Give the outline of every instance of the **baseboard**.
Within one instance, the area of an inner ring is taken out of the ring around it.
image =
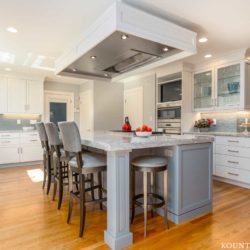
[[[213,179],[219,181],[223,182],[237,186],[239,186],[245,188],[250,189],[250,184],[240,182],[235,180],[231,180],[226,178],[217,176],[213,176]]]
[[[39,165],[43,164],[43,162],[41,161],[35,161],[31,162],[27,162],[17,163],[6,164],[2,164],[0,165],[0,169],[3,168],[18,167],[28,166]]]

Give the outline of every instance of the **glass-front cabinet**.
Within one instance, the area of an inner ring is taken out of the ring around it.
[[[239,62],[217,66],[202,71],[198,71],[193,74],[193,111],[207,111],[236,110],[242,110],[250,108],[250,99],[248,98],[250,94],[250,65],[243,61],[239,61]]]
[[[213,95],[212,91],[213,85],[213,72],[212,70],[208,70],[206,71],[194,73],[194,90],[193,94],[194,98],[193,103],[195,111],[196,110],[202,110],[211,109],[213,106]]]
[[[217,95],[216,104],[218,108],[222,107],[226,108],[227,107],[236,107],[240,106],[240,96],[241,68],[241,64],[239,63],[237,64],[217,68]]]

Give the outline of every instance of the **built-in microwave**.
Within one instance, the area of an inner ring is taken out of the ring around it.
[[[157,108],[157,127],[158,131],[162,131],[168,134],[181,134],[181,106],[167,106],[167,103],[165,106],[161,104],[159,105],[158,103]]]

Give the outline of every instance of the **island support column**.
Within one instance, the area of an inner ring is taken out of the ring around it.
[[[109,245],[113,250],[119,250],[123,248],[132,244],[133,240],[133,236],[130,231],[129,202],[130,201],[129,194],[129,178],[130,174],[129,167],[129,155],[130,151],[126,150],[127,151],[108,151],[107,154],[107,230],[105,230],[104,235],[105,243]]]

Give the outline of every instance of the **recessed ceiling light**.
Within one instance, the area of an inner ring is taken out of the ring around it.
[[[126,40],[128,37],[128,35],[124,34],[121,36],[121,39]]]
[[[6,68],[3,70],[8,71],[12,71],[12,69],[10,68]]]
[[[168,47],[164,47],[163,50],[165,52],[167,52],[169,50]]]
[[[94,60],[95,58],[96,60],[96,56],[91,56],[90,58]]]
[[[199,42],[202,43],[204,43],[208,41],[209,40],[205,37],[201,37],[200,39],[199,37]]]
[[[78,70],[76,68],[72,68],[72,71],[75,72]]]
[[[12,27],[8,27],[7,30],[8,32],[13,33],[17,33],[18,31],[16,28]]]
[[[207,54],[203,57],[206,58],[211,58],[213,56],[211,54]]]
[[[108,74],[106,73],[103,75],[106,77],[108,77]]]
[[[60,75],[56,75],[56,77],[61,78],[63,76]]]

